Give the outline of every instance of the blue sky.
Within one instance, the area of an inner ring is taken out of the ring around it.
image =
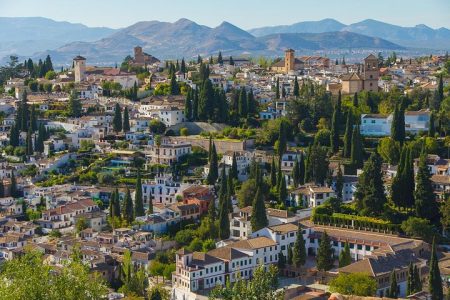
[[[105,26],[115,28],[126,27],[136,22],[146,20],[175,21],[183,17],[208,26],[218,26],[224,19],[244,29],[273,25],[290,24],[301,21],[333,18],[347,24],[369,18],[404,26],[411,26],[422,23],[434,28],[445,27],[450,28],[450,0],[278,0],[165,0],[161,1],[151,0],[0,0],[0,16],[12,17],[39,16],[51,18],[56,20],[82,23],[91,26]]]

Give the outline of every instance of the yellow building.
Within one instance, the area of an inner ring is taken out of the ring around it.
[[[363,91],[362,90],[375,92],[378,91],[379,70],[378,65],[378,61],[377,57],[371,54],[364,59],[363,72],[361,73],[355,73],[355,72],[343,75],[341,78],[342,84],[342,94],[352,94]]]
[[[295,51],[292,49],[287,49],[285,52],[285,58],[282,60],[276,63],[271,66],[271,71],[273,71],[279,73],[287,73],[300,70],[304,68],[304,63],[301,59],[295,58]]]

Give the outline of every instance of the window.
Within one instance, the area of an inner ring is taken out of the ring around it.
[[[370,246],[368,245],[366,245],[365,248],[366,251],[370,251]]]
[[[358,243],[357,248],[358,250],[362,250],[362,245],[359,245]]]

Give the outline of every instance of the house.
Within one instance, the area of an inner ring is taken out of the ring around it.
[[[320,205],[324,203],[328,199],[335,196],[334,190],[328,187],[323,186],[309,185],[305,185],[291,192],[290,198],[296,206],[311,207],[315,207]]]
[[[184,204],[194,204],[198,205],[200,210],[200,214],[203,214],[207,212],[209,207],[210,203],[214,203],[215,197],[213,192],[210,186],[192,185],[183,190],[182,195]]]
[[[151,200],[153,204],[161,203],[166,204],[177,203],[177,197],[182,197],[184,190],[189,187],[185,184],[174,181],[172,176],[169,174],[165,174],[156,176],[154,180],[146,181],[142,183],[142,191],[144,206],[148,206]]]
[[[251,162],[254,156],[253,152],[249,151],[226,151],[223,155],[222,159],[222,163],[223,163],[230,169],[233,163],[233,155],[235,155],[236,165],[236,166],[238,173],[238,179],[242,181],[246,179],[247,179],[247,172]]]
[[[354,194],[356,191],[356,187],[358,180],[358,176],[356,175],[343,175],[343,181],[342,198],[343,202],[350,202],[354,200]],[[337,194],[336,183],[337,177],[335,176],[334,175],[331,187],[334,191],[336,195]]]
[[[181,141],[172,142],[166,141],[162,141],[164,142],[160,145],[153,144],[148,146],[144,152],[146,156],[150,161],[152,163],[165,164],[169,165],[173,163],[178,161],[179,158],[187,154],[190,154],[192,150],[192,147],[190,143],[186,143]]]
[[[391,131],[392,115],[374,114],[361,114],[361,120],[360,131],[362,135],[375,136],[389,136]]]
[[[430,114],[431,114],[429,110],[421,109],[423,110],[415,111],[406,111],[405,114],[405,131],[413,134],[417,134],[421,132],[428,132],[430,125]]]

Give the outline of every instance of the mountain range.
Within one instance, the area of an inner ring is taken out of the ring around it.
[[[0,57],[18,53],[21,58],[26,57],[41,58],[50,53],[55,63],[69,65],[73,56],[84,55],[90,64],[109,64],[120,63],[126,55],[131,54],[134,46],[139,45],[147,52],[161,59],[203,56],[217,54],[219,50],[225,55],[262,55],[279,56],[287,48],[292,48],[303,53],[334,50],[343,51],[361,49],[386,51],[403,50],[407,47],[450,49],[450,30],[443,28],[435,30],[423,25],[412,27],[403,27],[372,20],[366,20],[349,26],[332,19],[302,22],[291,25],[258,28],[247,31],[227,22],[223,22],[217,27],[204,26],[187,19],[181,19],[175,22],[143,21],[121,29],[113,29],[102,27],[88,27],[84,25],[65,22],[59,22],[39,17],[37,18],[0,18]]]
[[[368,36],[381,38],[400,45],[406,47],[446,50],[450,48],[450,30],[446,28],[433,29],[425,25],[421,24],[411,27],[404,27],[390,24],[370,19],[348,25],[339,22],[333,19],[324,19],[319,21],[309,21],[301,22],[290,25],[285,25],[268,27],[264,27],[248,30],[248,32],[257,37],[278,33],[319,33],[339,31],[353,32]]]

